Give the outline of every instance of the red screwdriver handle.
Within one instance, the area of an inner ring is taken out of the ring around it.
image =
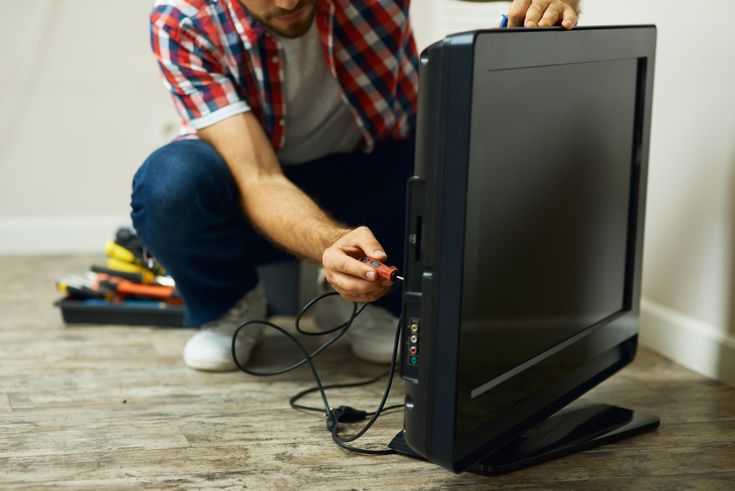
[[[395,282],[398,271],[397,267],[392,266],[388,266],[376,259],[368,257],[363,257],[360,261],[367,264],[375,269],[378,276],[383,279],[391,282]]]

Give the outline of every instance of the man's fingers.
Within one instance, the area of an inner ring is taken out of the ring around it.
[[[357,228],[351,233],[344,237],[348,242],[344,245],[348,247],[353,246],[359,247],[366,255],[382,261],[388,258],[381,244],[377,240],[370,229],[364,226],[362,226]]]
[[[563,27],[567,29],[571,29],[578,24],[578,15],[572,7],[567,5],[564,10],[562,24]]]
[[[562,19],[564,8],[564,4],[560,2],[555,2],[548,7],[539,21],[538,24],[539,27],[551,27],[558,24]]]
[[[326,250],[322,258],[323,264],[328,271],[338,272],[360,278],[370,281],[374,281],[377,277],[375,270],[370,266],[354,258],[335,248],[331,248]]]
[[[371,302],[378,299],[388,291],[391,287],[385,285],[381,282],[371,282],[357,278],[354,276],[338,272],[331,272],[327,274],[327,278],[330,283],[335,289],[345,300],[359,302]]]
[[[357,277],[339,272],[332,271],[327,273],[327,279],[332,286],[341,294],[346,294],[354,296],[360,296],[372,293],[381,288],[379,284],[364,280]]]
[[[508,27],[520,27],[524,25],[524,21],[526,17],[526,13],[528,9],[531,4],[532,0],[514,0],[510,7],[508,11]]]
[[[508,14],[508,27],[518,27],[522,26],[530,28],[537,27],[549,27],[560,24],[567,29],[570,29],[577,25],[578,17],[573,7],[563,1],[557,0],[514,0],[509,9]]]
[[[526,27],[537,27],[538,23],[541,19],[545,11],[549,4],[549,0],[534,0],[533,2],[526,12],[525,21],[523,25]]]
[[[322,262],[329,282],[345,300],[363,302],[371,302],[378,299],[391,288],[391,283],[379,279],[377,273],[373,267],[358,260],[365,256],[370,256],[382,261],[387,259],[386,253],[369,228],[361,226],[345,234],[330,247],[325,250],[322,256]]]

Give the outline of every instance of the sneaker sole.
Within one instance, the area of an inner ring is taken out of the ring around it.
[[[185,358],[184,362],[187,367],[200,371],[215,372],[222,372],[233,371],[237,369],[237,367],[234,362],[225,363],[223,362],[214,362],[210,359],[199,359]]]

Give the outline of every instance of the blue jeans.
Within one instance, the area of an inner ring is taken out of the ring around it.
[[[166,268],[173,277],[185,301],[187,324],[197,326],[220,317],[259,282],[255,266],[293,259],[254,230],[242,211],[239,190],[224,160],[212,146],[200,140],[184,140],[171,143],[155,151],[138,170],[133,181],[131,218],[143,244]],[[383,143],[372,153],[336,154],[300,165],[284,166],[284,173],[336,220],[351,226],[367,225],[385,248],[390,263],[402,269],[404,241],[406,180],[412,175],[414,143],[413,139]],[[396,314],[400,312],[400,287],[376,302]]]

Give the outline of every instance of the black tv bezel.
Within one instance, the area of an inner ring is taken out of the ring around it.
[[[645,208],[655,54],[656,26],[583,27],[567,31],[560,28],[474,31],[452,35],[424,50],[421,59],[415,174],[408,187],[407,228],[409,239],[406,244],[403,316],[404,342],[410,335],[408,328],[414,319],[420,321],[419,366],[408,366],[407,343],[402,343],[401,374],[406,381],[406,407],[404,413],[404,439],[416,453],[454,472],[462,471],[538,422],[550,416],[632,361],[637,347]],[[472,94],[474,74],[482,62],[484,69],[513,69],[610,60],[639,59],[638,87],[634,144],[631,154],[632,173],[625,301],[623,311],[583,331],[579,336],[615,336],[615,342],[609,348],[554,385],[528,399],[522,408],[514,408],[512,414],[494,419],[493,437],[477,439],[468,446],[456,441],[457,383],[465,227],[465,212],[472,114]]]

